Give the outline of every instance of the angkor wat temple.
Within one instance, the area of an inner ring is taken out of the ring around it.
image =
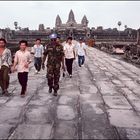
[[[94,27],[90,28],[88,26],[88,20],[86,16],[84,15],[81,21],[81,23],[77,23],[73,11],[71,10],[68,16],[68,19],[66,23],[62,23],[61,18],[58,14],[56,18],[55,26],[53,29],[47,28],[45,29],[44,25],[42,24],[40,24],[38,30],[30,30],[29,28],[25,28],[17,27],[17,22],[15,22],[15,30],[12,30],[8,28],[4,29],[0,29],[0,37],[4,37],[11,45],[13,44],[17,44],[18,41],[22,39],[26,39],[30,41],[28,42],[31,44],[33,44],[36,38],[41,38],[44,44],[48,39],[49,35],[54,32],[55,32],[60,36],[62,40],[65,40],[68,36],[72,36],[75,39],[79,39],[77,38],[82,37],[86,40],[87,39],[93,39],[93,38],[97,41],[117,41],[115,40],[122,41],[129,41],[136,42],[137,40],[137,30],[129,28],[125,28],[125,30],[123,31],[118,31],[117,28],[110,29],[112,28],[105,29],[104,30],[102,26],[100,26],[95,29]]]

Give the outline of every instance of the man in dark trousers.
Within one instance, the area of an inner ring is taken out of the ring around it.
[[[42,66],[43,70],[45,68],[44,63],[46,59],[47,55],[48,56],[47,65],[47,76],[49,89],[49,93],[52,93],[52,89],[54,89],[54,96],[57,96],[57,92],[59,88],[59,82],[60,74],[61,62],[62,64],[63,71],[65,69],[64,66],[64,55],[63,46],[59,43],[56,41],[57,37],[57,34],[51,34],[50,37],[51,41],[46,47],[46,51],[45,49],[44,54]]]
[[[10,81],[9,75],[9,71],[11,67],[12,63],[12,59],[11,52],[7,47],[6,49],[6,40],[4,38],[0,38],[0,86],[2,89],[2,93],[3,95],[7,95],[8,94],[8,90],[7,90],[9,86],[9,79]]]
[[[30,53],[27,49],[28,45],[28,42],[25,40],[21,40],[19,43],[20,50],[17,51],[15,55],[14,62],[12,69],[13,73],[16,69],[16,65],[17,66],[18,78],[20,84],[22,88],[21,91],[21,97],[25,97],[25,95],[27,88],[28,77],[29,69],[29,65],[31,62],[31,57]]]

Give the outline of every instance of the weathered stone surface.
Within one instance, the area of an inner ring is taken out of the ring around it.
[[[82,107],[82,118],[83,134],[83,139],[110,139],[117,138],[117,136],[112,128],[109,123],[107,119],[107,117],[105,113],[103,111],[101,107],[96,106],[96,104],[83,104]]]
[[[103,101],[100,96],[99,94],[81,94],[81,98],[80,96],[81,100],[81,102],[84,103],[103,103]]]
[[[117,127],[133,128],[140,128],[140,118],[135,114],[136,113],[132,111],[134,110],[127,110],[113,109],[109,109],[108,111],[110,118],[109,116],[110,122],[111,124]]]
[[[74,110],[69,106],[59,105],[57,109],[57,115],[58,119],[65,120],[71,120],[75,118]]]
[[[59,104],[62,104],[66,105],[70,103],[72,99],[71,97],[65,96],[61,96],[59,100]]]
[[[7,97],[0,97],[0,104],[3,104],[7,102],[9,98]]]
[[[14,126],[12,125],[7,124],[3,123],[4,124],[0,124],[0,139],[7,139],[10,134],[12,130],[13,128],[14,130]]]
[[[31,125],[21,124],[23,125],[19,125],[14,134],[11,138],[12,139],[51,139],[52,127],[53,126],[49,124],[39,125]]]
[[[48,108],[46,105],[46,108],[45,108],[41,106],[36,106],[32,108],[29,108],[29,111],[28,109],[25,115],[26,120],[26,124],[28,121],[28,123],[37,124],[43,124],[49,122],[49,117],[50,117],[48,112]]]
[[[14,108],[12,107],[6,107],[4,106],[0,108],[0,123],[3,123],[1,124],[6,123],[13,123],[11,124],[16,123],[19,121],[19,120],[21,108],[19,107]]]
[[[140,129],[138,128],[117,128],[117,130],[119,133],[121,139],[139,139],[140,137]]]
[[[106,104],[108,107],[114,109],[112,108],[121,109],[132,109],[132,107],[131,106],[125,98],[124,96],[103,96],[104,99]]]
[[[78,139],[78,135],[77,124],[75,122],[71,121],[62,121],[64,122],[60,121],[57,126],[56,129],[55,133],[53,138],[56,139]]]
[[[122,82],[119,80],[114,79],[114,80],[111,81],[118,86],[124,86]]]
[[[7,102],[6,106],[11,107],[16,107],[25,105],[27,103],[29,96],[24,97],[26,98],[21,98],[19,95],[18,97],[14,97],[13,99],[8,102]]]
[[[119,91],[116,91],[115,86],[109,82],[105,81],[98,81],[97,84],[100,90],[103,95],[117,95],[121,94],[117,92]]]

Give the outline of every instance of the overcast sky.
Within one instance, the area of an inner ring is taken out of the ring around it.
[[[73,10],[77,23],[80,23],[84,15],[86,15],[88,20],[89,20],[89,27],[93,27],[102,26],[106,29],[107,28],[118,28],[117,23],[119,21],[123,22],[122,23],[121,29],[123,30],[125,25],[129,26],[128,27],[137,29],[140,28],[140,1],[86,1],[0,1],[0,28],[11,27],[9,28],[14,29],[14,21],[17,21],[22,28],[29,27],[29,29],[38,29],[38,25],[42,23],[43,24],[44,24],[46,29],[48,27],[53,28],[55,25],[55,21],[57,14],[59,14],[63,23],[67,23],[66,22],[68,18],[68,15],[71,9]]]

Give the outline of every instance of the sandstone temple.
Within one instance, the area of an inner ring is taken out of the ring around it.
[[[85,40],[92,39],[96,40],[96,42],[120,41],[124,41],[127,42],[127,41],[131,42],[135,42],[137,41],[138,31],[140,32],[138,28],[138,30],[126,27],[125,28],[123,31],[120,31],[116,28],[111,28],[105,29],[101,26],[96,27],[98,28],[92,27],[88,27],[88,24],[89,22],[85,14],[82,18],[81,16],[81,22],[79,23],[75,20],[75,16],[73,10],[70,10],[67,21],[66,23],[63,23],[59,14],[58,16],[57,14],[54,28],[46,27],[41,23],[38,28],[37,30],[30,30],[28,27],[24,28],[18,26],[18,22],[14,22],[15,28],[15,30],[11,30],[10,28],[1,29],[0,27],[0,37],[4,37],[7,41],[10,47],[12,47],[18,44],[19,40],[24,39],[28,40],[28,41],[31,46],[34,42],[36,38],[41,38],[42,42],[42,43],[46,43],[49,39],[49,35],[52,33],[56,33],[62,38],[60,39],[65,41],[68,36],[71,36],[76,40],[81,37],[83,37]],[[92,23],[93,25],[95,24],[93,23]],[[116,25],[117,27],[117,22]]]

